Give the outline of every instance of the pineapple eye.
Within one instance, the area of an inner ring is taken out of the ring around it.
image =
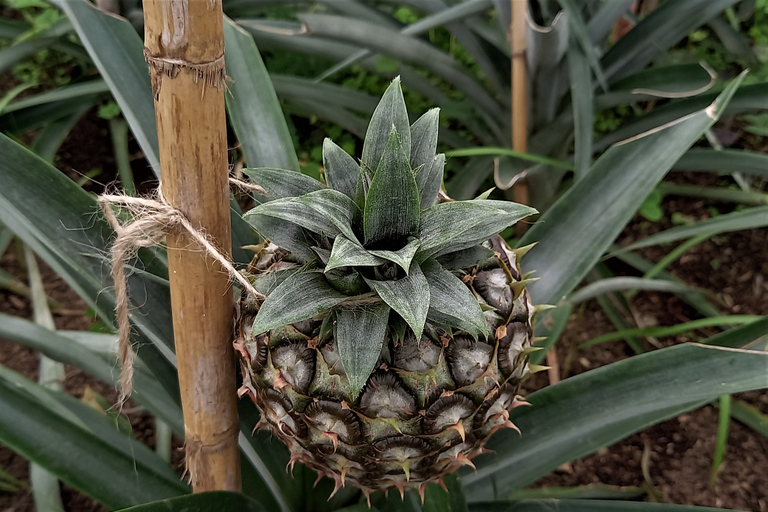
[[[394,366],[407,371],[416,372],[426,372],[438,364],[441,352],[441,348],[430,340],[426,335],[422,335],[421,341],[417,342],[412,331],[408,330],[403,344],[395,344],[393,348],[393,358]]]
[[[339,403],[325,400],[310,403],[305,412],[306,417],[310,422],[314,423],[317,428],[325,433],[338,436],[338,439],[347,444],[354,445],[360,443],[362,439],[360,423],[355,414],[348,410],[344,410]]]
[[[447,428],[458,424],[474,412],[475,406],[473,402],[468,398],[460,394],[454,394],[440,398],[427,409],[426,416],[423,423],[425,432],[432,434],[436,434],[442,432]]]
[[[478,272],[473,282],[473,286],[480,296],[491,306],[497,309],[506,319],[512,309],[513,299],[512,290],[504,270],[500,268],[491,270]]]
[[[507,335],[499,341],[498,360],[499,367],[505,377],[513,376],[518,379],[522,377],[523,367],[516,368],[520,356],[529,338],[528,326],[523,323],[516,322],[507,325]]]
[[[374,374],[369,381],[363,394],[360,399],[360,407],[369,417],[394,418],[400,418],[407,417],[413,414],[416,408],[415,400],[395,376],[390,373]]]
[[[446,350],[446,354],[454,379],[459,386],[465,386],[471,384],[485,373],[491,361],[493,353],[493,346],[482,342],[476,342],[468,338],[462,337],[456,337]]]
[[[309,348],[306,344],[300,343],[296,343],[288,345],[283,345],[274,350],[272,354],[272,360],[274,365],[280,372],[283,379],[299,393],[305,393],[314,375],[315,357],[314,351]]]

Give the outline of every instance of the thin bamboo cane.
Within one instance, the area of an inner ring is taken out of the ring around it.
[[[231,244],[224,93],[225,86],[222,0],[144,0],[145,30],[145,56],[150,66],[155,104],[162,175],[162,192],[166,200],[215,241],[221,253],[229,255]],[[200,251],[180,229],[167,236],[169,271],[174,333],[185,428],[187,466],[195,492],[218,490],[238,491],[241,487],[233,348],[231,342],[233,299],[229,279],[219,264]]]
[[[511,8],[512,16],[509,35],[509,39],[511,47],[511,88],[512,146],[515,151],[527,152],[528,134],[528,104],[526,54],[527,43],[526,39],[527,31],[526,21],[527,17],[528,0],[511,0]],[[516,203],[529,204],[528,184],[524,178],[513,187],[513,198]]]

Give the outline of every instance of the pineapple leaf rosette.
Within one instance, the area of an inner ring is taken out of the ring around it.
[[[433,109],[410,125],[399,82],[395,80],[381,99],[368,128],[360,164],[329,139],[323,145],[324,183],[290,170],[246,169],[247,176],[267,193],[244,217],[267,241],[259,246],[250,268],[259,297],[244,297],[239,308],[236,348],[241,357],[244,384],[239,393],[251,396],[262,414],[259,426],[270,429],[292,450],[291,463],[300,462],[336,481],[336,488],[350,482],[368,495],[374,490],[423,488],[479,455],[491,434],[501,428],[512,427],[507,411],[523,402],[515,397],[520,382],[530,371],[526,363],[532,340],[532,322],[536,309],[531,305],[517,261],[526,249],[511,250],[497,233],[537,211],[527,206],[482,198],[466,201],[439,200],[445,156],[437,153],[438,111]]]

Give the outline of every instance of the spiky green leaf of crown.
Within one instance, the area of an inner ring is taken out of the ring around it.
[[[253,323],[253,335],[323,314],[332,313],[341,360],[355,395],[359,392],[373,370],[384,340],[386,319],[395,313],[406,322],[419,339],[427,321],[445,328],[467,332],[470,336],[487,335],[487,325],[476,299],[464,284],[440,263],[453,270],[456,261],[465,266],[487,259],[488,251],[479,245],[496,233],[537,212],[533,208],[509,202],[483,199],[439,203],[438,196],[443,177],[444,155],[437,155],[438,109],[430,110],[410,126],[399,80],[395,79],[383,96],[369,123],[360,164],[330,140],[323,142],[325,184],[293,171],[273,169],[245,169],[246,176],[267,191],[267,199],[243,216],[263,236],[290,252],[302,267],[277,278],[273,273],[264,285],[269,291]]]

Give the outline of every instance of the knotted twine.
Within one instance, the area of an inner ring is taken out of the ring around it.
[[[191,240],[203,250],[206,254],[219,263],[230,279],[235,280],[252,296],[263,298],[262,294],[255,289],[248,279],[239,272],[232,263],[216,246],[215,242],[202,229],[194,227],[182,212],[173,207],[167,202],[159,188],[153,196],[143,198],[117,194],[104,194],[99,197],[98,203],[107,220],[116,233],[111,250],[112,272],[116,297],[116,314],[118,329],[118,358],[120,366],[120,393],[118,402],[121,406],[132,393],[134,374],[134,353],[130,338],[131,332],[127,281],[125,271],[126,261],[134,256],[139,248],[155,247],[161,245],[165,237],[173,230],[179,228],[188,233]],[[230,178],[231,183],[243,189],[256,191],[267,194],[261,186]],[[130,215],[132,220],[121,223],[112,207],[126,210]]]

